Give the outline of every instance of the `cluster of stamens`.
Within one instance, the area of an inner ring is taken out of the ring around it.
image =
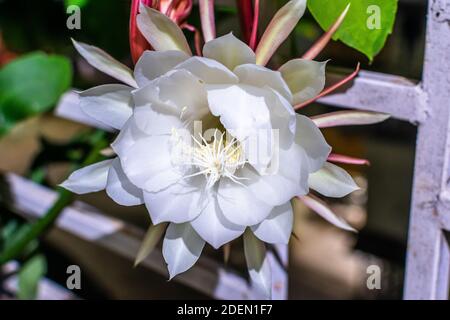
[[[206,188],[212,188],[222,177],[226,177],[236,183],[241,184],[240,180],[244,179],[236,175],[237,170],[246,164],[244,153],[240,142],[235,137],[230,140],[225,138],[225,133],[220,134],[217,130],[209,143],[203,136],[199,137],[192,135],[193,147],[181,142],[183,158],[184,158],[181,164],[190,166],[195,169],[195,173],[182,177],[186,179],[200,175],[204,175],[207,181]]]

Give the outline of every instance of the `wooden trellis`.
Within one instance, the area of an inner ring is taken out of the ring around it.
[[[429,0],[426,42],[426,51],[422,81],[418,84],[401,77],[362,71],[350,87],[344,91],[319,99],[320,103],[340,107],[389,113],[395,118],[417,125],[418,129],[417,148],[407,254],[406,274],[404,295],[405,299],[449,299],[449,279],[450,253],[446,235],[450,228],[450,122],[450,0]],[[103,215],[95,209],[79,203],[66,208],[56,226],[82,239],[110,250],[133,261],[144,231],[138,230],[118,220]],[[224,299],[251,299],[257,297],[247,281],[236,273],[222,268],[220,264],[203,256],[193,270],[177,278],[180,282],[215,298]],[[12,209],[30,218],[36,218],[42,215],[55,199],[55,194],[49,190],[17,176],[9,175],[9,181],[12,187]],[[287,247],[277,247],[281,260],[271,257],[274,273],[274,298],[287,299]],[[102,126],[86,118],[78,108],[76,95],[70,92],[62,100],[57,110],[59,116],[95,126]],[[166,275],[165,265],[160,252],[155,252],[143,262],[145,267]],[[338,79],[341,75],[333,74],[332,78]]]

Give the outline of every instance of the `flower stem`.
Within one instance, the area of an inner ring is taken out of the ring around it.
[[[74,195],[69,191],[58,186],[58,191],[59,195],[57,200],[49,210],[47,211],[45,215],[35,222],[31,224],[26,233],[19,237],[0,254],[0,266],[13,259],[17,258],[23,251],[31,241],[40,236],[50,228],[63,210],[68,205],[73,201]],[[103,149],[108,145],[104,138],[105,132],[99,131],[94,134],[95,141],[93,148],[83,162],[82,166],[87,166],[99,161],[101,157],[100,152]]]

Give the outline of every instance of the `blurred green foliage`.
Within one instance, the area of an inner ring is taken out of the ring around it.
[[[0,135],[7,133],[16,123],[29,117],[47,111],[55,105],[61,95],[70,88],[72,76],[72,69],[70,61],[66,57],[55,55],[47,55],[43,53],[31,53],[16,59],[0,69]]]
[[[39,282],[44,275],[46,274],[47,270],[47,264],[46,260],[44,256],[39,254],[32,257],[26,262],[23,265],[19,272],[18,277],[18,299],[35,299],[37,295],[38,291]]]

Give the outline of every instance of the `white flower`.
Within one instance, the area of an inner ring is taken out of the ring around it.
[[[309,118],[295,113],[293,106],[313,98],[323,89],[325,81],[325,63],[299,59],[289,62],[277,72],[256,64],[257,56],[249,47],[231,34],[213,40],[205,44],[202,57],[192,57],[177,26],[153,9],[141,8],[140,25],[147,23],[152,32],[147,38],[154,47],[164,51],[146,51],[136,65],[134,73],[97,48],[77,43],[76,48],[92,65],[129,85],[105,85],[82,92],[80,98],[82,110],[95,119],[119,130],[119,134],[112,147],[118,157],[75,171],[62,186],[80,194],[106,189],[109,196],[122,206],[145,204],[154,224],[169,222],[163,245],[163,252],[171,278],[187,270],[197,261],[206,242],[216,249],[246,233],[246,256],[251,269],[268,262],[261,261],[259,240],[269,243],[287,243],[291,235],[293,223],[292,198],[308,194],[309,187],[328,196],[342,197],[357,188],[347,172],[326,162],[331,150],[317,126]],[[267,274],[261,275],[258,270],[251,277],[268,291]],[[158,34],[158,22],[168,26],[165,33]],[[261,272],[268,272],[266,265]]]

